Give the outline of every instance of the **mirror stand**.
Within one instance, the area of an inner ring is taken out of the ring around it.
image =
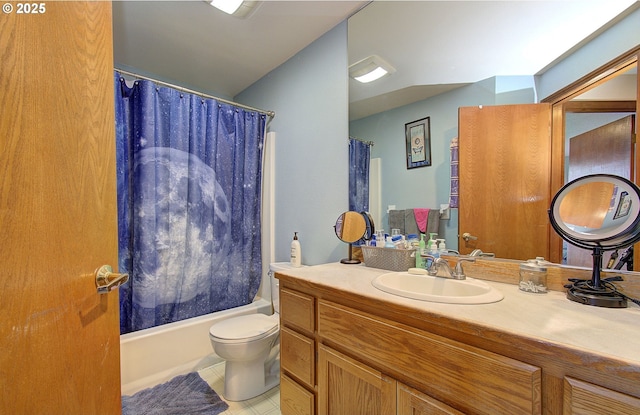
[[[349,245],[348,252],[348,258],[342,259],[339,263],[346,264],[361,264],[360,260],[353,258],[353,244],[362,239],[369,240],[375,231],[375,227],[371,216],[366,212],[347,211],[339,216],[334,227],[336,235],[339,239]]]
[[[566,184],[552,200],[549,216],[552,227],[565,241],[580,248],[592,250],[593,267],[591,280],[570,279],[571,284],[566,285],[568,299],[582,304],[612,308],[626,308],[628,299],[638,304],[639,300],[632,299],[617,290],[612,281],[622,281],[622,277],[617,276],[601,279],[601,273],[604,251],[629,247],[640,240],[640,188],[626,178],[607,174],[594,174],[578,178]]]
[[[348,252],[348,258],[345,258],[340,261],[340,263],[345,264],[360,264],[361,262],[360,260],[356,259],[354,259],[352,254],[353,252],[353,244],[349,242],[348,247],[349,245]]]
[[[588,305],[610,308],[626,308],[627,304],[626,297],[622,296],[613,285],[609,281],[601,279],[601,272],[604,250],[600,247],[594,247],[592,255],[593,257],[593,267],[591,280],[571,280],[573,283],[566,286],[567,290],[567,298],[576,302]]]

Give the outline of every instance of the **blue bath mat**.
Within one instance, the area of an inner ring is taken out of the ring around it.
[[[228,404],[222,400],[198,374],[194,372],[186,375],[178,376],[165,383],[138,392],[131,396],[122,396],[122,415],[216,415],[228,409]]]

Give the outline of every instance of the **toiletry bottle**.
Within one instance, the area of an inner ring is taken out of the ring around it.
[[[386,236],[386,241],[384,247],[387,248],[393,248],[395,249],[396,247],[392,240],[392,237],[390,236]]]
[[[426,265],[425,260],[426,259],[422,257],[422,255],[427,254],[426,243],[424,239],[425,234],[421,234],[421,238],[419,242],[417,251],[416,252],[416,268],[419,268],[424,269]]]
[[[432,239],[430,239],[427,243],[427,253],[430,257],[425,259],[425,268],[428,269],[432,267],[433,261],[439,257],[436,240]]]
[[[430,245],[429,246],[429,255],[433,256],[435,258],[439,258],[439,253],[436,240],[432,240]]]
[[[294,237],[291,246],[290,261],[292,266],[296,267],[300,267],[301,265],[301,246],[297,236],[297,232],[294,232]]]
[[[448,251],[446,247],[445,240],[446,239],[440,239],[436,240],[439,241],[438,248],[439,254],[440,256],[448,254]]]
[[[429,239],[427,242],[427,250],[429,251],[431,251],[431,246],[433,243],[436,247],[436,251],[437,249],[437,242],[435,238],[437,235],[437,233],[430,233]],[[430,252],[428,253],[432,254]]]

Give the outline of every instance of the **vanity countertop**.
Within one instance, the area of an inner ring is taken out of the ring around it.
[[[374,287],[371,282],[378,276],[390,271],[358,265],[346,265],[339,262],[278,271],[283,280],[291,279],[314,287],[339,290],[371,300],[393,304],[410,310],[413,315],[442,316],[481,327],[580,350],[608,357],[634,365],[640,365],[640,307],[630,302],[627,309],[613,309],[584,305],[568,300],[564,292],[552,291],[545,294],[524,293],[515,285],[488,281],[484,281],[504,293],[504,299],[496,303],[477,305],[461,305],[437,303],[410,299],[386,293]]]

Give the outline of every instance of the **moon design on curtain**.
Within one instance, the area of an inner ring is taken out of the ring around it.
[[[130,273],[130,282],[121,288],[121,332],[125,333],[247,304],[252,301],[259,287],[262,269],[260,208],[261,202],[262,150],[266,123],[263,115],[165,87],[159,87],[150,81],[137,81],[130,89],[116,73],[116,119],[119,235],[119,271]]]

